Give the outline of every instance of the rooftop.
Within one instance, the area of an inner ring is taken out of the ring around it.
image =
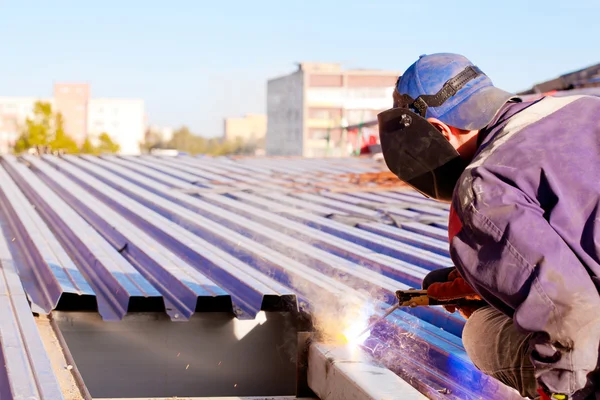
[[[293,396],[294,373],[287,347],[296,342],[295,331],[306,328],[305,318],[316,317],[318,328],[335,330],[379,312],[395,302],[394,290],[418,287],[427,271],[451,265],[446,244],[448,206],[428,200],[403,186],[378,162],[364,158],[339,159],[160,157],[23,156],[3,156],[0,166],[0,313],[0,355],[5,361],[0,370],[0,399],[157,398],[171,396]],[[481,374],[468,360],[460,340],[464,319],[433,308],[396,310],[362,345],[363,349],[431,399],[502,399],[519,398],[498,382]]]

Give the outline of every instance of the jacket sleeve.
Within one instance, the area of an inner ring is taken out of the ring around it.
[[[544,217],[544,213],[540,206],[521,191],[500,179],[487,177],[486,182],[473,185],[471,200],[462,209],[463,230],[453,238],[451,249],[452,258],[462,275],[485,300],[513,317],[516,327],[526,333],[532,333],[530,341],[531,358],[539,382],[552,392],[570,394],[586,386],[587,374],[596,368],[600,341],[600,297],[590,275],[582,263]],[[482,190],[487,193],[484,200],[480,199]]]

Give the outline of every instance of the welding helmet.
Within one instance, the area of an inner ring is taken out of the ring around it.
[[[410,185],[427,197],[450,202],[457,181],[468,164],[438,130],[426,119],[433,116],[448,125],[462,130],[479,130],[487,126],[505,103],[515,96],[514,95],[494,87],[491,81],[483,72],[464,57],[456,54],[434,54],[422,57],[415,63],[399,78],[395,88],[393,108],[378,114],[378,120],[381,146],[384,159],[389,169],[403,181]]]

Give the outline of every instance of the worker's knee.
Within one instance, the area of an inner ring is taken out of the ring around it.
[[[493,359],[495,355],[495,341],[488,337],[490,326],[490,307],[486,307],[477,310],[472,314],[465,324],[462,335],[463,345],[472,362],[483,372],[488,373],[494,369]],[[489,340],[481,340],[485,338],[489,338]]]
[[[528,343],[530,337],[518,331],[510,318],[490,307],[485,307],[477,310],[472,314],[465,325],[462,336],[464,347],[474,365],[484,373],[494,377],[507,385],[516,389],[524,396],[535,397],[537,386],[533,367],[529,358]]]

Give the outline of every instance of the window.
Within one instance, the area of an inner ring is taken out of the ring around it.
[[[322,140],[327,139],[328,135],[328,131],[327,129],[315,128],[311,128],[309,131],[309,139],[318,140]]]

